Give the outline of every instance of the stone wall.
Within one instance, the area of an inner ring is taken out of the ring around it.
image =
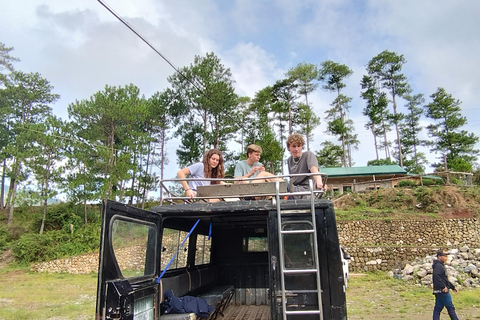
[[[445,249],[458,248],[465,245],[476,248],[480,248],[480,221],[476,219],[433,219],[429,220],[373,220],[351,221],[338,221],[337,225],[340,242],[347,253],[351,255],[350,268],[351,272],[360,272],[381,270],[386,271],[404,267],[407,262],[411,262],[434,254],[436,250],[440,248]],[[79,256],[39,263],[32,265],[31,270],[39,272],[64,272],[78,274],[96,272],[98,268],[98,252]],[[120,266],[127,269],[142,264],[145,252],[144,248],[133,247],[121,248],[122,252],[116,253],[121,257]]]
[[[430,220],[373,220],[351,221],[339,221],[337,225],[340,242],[347,253],[351,255],[350,270],[360,272],[380,270],[385,271],[403,267],[405,263],[413,261],[418,258],[423,258],[428,255],[433,255],[437,249],[459,248],[461,246],[480,247],[480,223],[478,219],[432,219]]]

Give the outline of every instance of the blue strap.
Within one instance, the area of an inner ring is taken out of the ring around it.
[[[209,226],[209,230],[208,239],[209,240],[211,239],[212,227],[212,218],[211,218]]]
[[[160,280],[168,269],[171,263],[172,263],[179,251],[182,247],[188,238],[192,233],[200,221],[200,219],[199,218],[192,228],[185,238],[181,244],[178,248],[174,255],[171,259],[155,282],[159,284]]]

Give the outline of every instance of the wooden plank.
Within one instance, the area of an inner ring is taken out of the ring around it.
[[[226,310],[224,318],[220,317],[219,316],[218,320],[270,320],[270,307],[267,305],[256,306],[252,305],[251,306],[239,305],[230,305]]]
[[[276,182],[266,182],[262,183],[228,184],[215,185],[203,186],[197,186],[197,196],[202,197],[210,197],[233,196],[262,195],[273,195],[277,192],[275,186]],[[279,189],[280,193],[287,193],[287,186],[286,182],[280,182]]]

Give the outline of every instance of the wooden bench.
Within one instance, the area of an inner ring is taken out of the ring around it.
[[[262,196],[270,196],[276,194],[276,182],[265,182],[261,183],[255,183],[233,184],[220,184],[204,186],[197,186],[197,197],[210,197],[214,198],[231,197],[242,197],[255,195]],[[286,182],[279,182],[279,193],[287,193],[287,186]]]

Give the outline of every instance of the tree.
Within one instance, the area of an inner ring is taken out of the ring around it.
[[[313,138],[313,131],[320,123],[320,118],[317,117],[313,111],[308,99],[308,94],[312,93],[318,87],[318,83],[313,83],[314,80],[317,80],[319,71],[316,65],[314,64],[304,62],[299,64],[295,67],[291,69],[285,74],[297,84],[297,92],[305,97],[305,102],[300,104],[299,105],[300,116],[299,118],[300,132],[304,134],[306,138],[306,144],[307,150],[309,150],[310,142]],[[289,133],[292,134],[293,130]]]
[[[342,144],[342,149],[343,153],[342,162],[343,166],[347,167],[347,156],[348,154],[351,164],[351,157],[348,151],[352,142],[355,147],[356,136],[352,133],[354,130],[353,122],[347,119],[347,114],[349,107],[348,103],[351,101],[351,98],[341,94],[341,90],[346,86],[343,81],[352,75],[353,71],[346,66],[329,60],[322,62],[319,74],[319,80],[327,82],[323,86],[324,89],[328,91],[335,92],[337,95],[335,99],[331,104],[332,108],[327,111],[327,119],[329,119],[327,132],[338,137]],[[348,132],[349,137],[346,136]]]
[[[55,182],[59,181],[63,170],[61,163],[63,159],[63,149],[64,140],[62,131],[63,127],[62,120],[52,115],[48,115],[44,122],[35,126],[36,130],[29,131],[33,136],[28,147],[32,150],[32,156],[26,160],[26,164],[32,173],[38,186],[41,200],[43,204],[43,213],[39,233],[43,235],[44,229],[47,210],[48,200],[54,197],[58,193],[53,186]]]
[[[376,158],[378,160],[380,159],[378,150],[384,149],[385,153],[385,158],[390,158],[389,143],[387,138],[387,134],[391,129],[388,119],[390,119],[391,115],[387,109],[388,107],[388,100],[385,92],[380,91],[376,82],[371,76],[364,75],[361,82],[361,86],[364,91],[361,92],[361,97],[366,101],[366,106],[363,110],[363,115],[367,116],[369,120],[365,126],[366,129],[371,131],[374,139]],[[378,137],[383,137],[383,142],[378,142]]]
[[[282,159],[284,151],[281,142],[277,140],[273,127],[275,122],[275,112],[271,111],[276,109],[273,106],[279,102],[272,98],[272,87],[267,87],[257,92],[250,106],[251,116],[251,121],[248,132],[246,136],[246,145],[253,143],[261,146],[263,150],[261,160],[265,165],[268,171],[274,173],[283,172],[283,163]]]
[[[12,222],[15,200],[16,190],[19,183],[27,179],[29,171],[25,164],[26,160],[32,156],[32,150],[28,147],[36,138],[35,134],[31,133],[35,131],[37,125],[45,121],[46,117],[51,114],[51,109],[48,104],[55,102],[60,96],[52,93],[53,88],[47,80],[43,78],[37,73],[26,73],[14,71],[7,78],[2,96],[2,104],[8,108],[7,125],[11,133],[11,140],[5,149],[4,155],[10,163],[8,174],[9,180],[9,188],[5,206],[9,206],[8,226]]]
[[[299,113],[298,117],[299,121],[300,132],[304,134],[306,138],[306,144],[307,150],[310,150],[310,143],[313,139],[313,132],[316,127],[320,124],[320,118],[316,116],[316,115],[310,106],[303,104],[299,104]]]
[[[234,111],[238,103],[238,97],[234,92],[233,81],[230,69],[224,67],[217,56],[213,53],[209,53],[205,57],[195,56],[194,63],[187,67],[182,68],[180,72],[171,76],[167,79],[172,85],[176,100],[172,109],[172,114],[176,119],[175,124],[180,126],[175,135],[182,136],[190,133],[183,131],[188,128],[202,129],[200,154],[204,153],[208,146],[219,148],[233,137],[233,133],[236,132],[238,120]],[[184,149],[191,149],[192,145],[184,145]],[[191,138],[183,141],[191,141]]]
[[[406,106],[408,111],[405,115],[404,121],[400,123],[400,127],[402,134],[401,139],[402,153],[404,157],[404,166],[408,172],[420,174],[425,172],[426,157],[424,153],[418,151],[419,146],[425,146],[427,142],[419,138],[421,132],[423,128],[420,125],[420,120],[424,110],[422,106],[425,101],[422,94],[413,95],[406,94],[405,98],[408,102]]]
[[[298,85],[298,93],[305,96],[305,105],[309,107],[308,94],[314,91],[318,86],[318,84],[312,82],[317,79],[318,75],[318,67],[314,64],[304,62],[299,64],[295,67],[290,69],[285,75],[289,78],[294,80]]]
[[[10,52],[15,48],[11,47],[6,47],[5,44],[4,44],[0,42],[0,85],[2,85],[6,80],[6,75],[2,73],[4,72],[2,71],[6,70],[13,73],[14,69],[12,62],[15,62],[20,60],[10,55]]]
[[[473,148],[479,139],[473,133],[469,133],[465,130],[459,129],[467,123],[467,119],[461,115],[461,102],[453,98],[451,94],[448,94],[444,88],[439,88],[430,97],[434,100],[425,106],[425,115],[430,118],[436,121],[436,123],[428,125],[429,136],[433,138],[430,151],[438,152],[445,156],[446,162],[444,164],[447,168],[451,168],[454,163],[459,163],[458,159],[463,159],[463,161],[472,165],[477,158],[479,151]],[[432,166],[437,167],[442,166],[442,163],[437,163]],[[465,164],[461,164],[461,168],[465,168]]]
[[[400,165],[403,168],[403,157],[401,147],[399,124],[402,118],[400,113],[397,113],[397,104],[396,99],[398,96],[402,97],[407,93],[411,91],[409,84],[408,84],[406,76],[400,73],[404,63],[406,63],[404,56],[386,50],[381,53],[370,60],[367,66],[368,74],[373,77],[374,80],[379,82],[383,88],[389,90],[392,98],[393,112],[393,116],[392,120],[396,128],[398,154]]]
[[[88,187],[96,193],[90,196],[94,199],[106,198],[123,200],[126,195],[126,181],[130,181],[141,169],[136,161],[140,154],[146,154],[151,140],[150,134],[145,130],[146,104],[137,87],[131,84],[123,87],[114,87],[106,86],[104,91],[95,93],[89,100],[77,101],[68,106],[69,117],[73,120],[72,126],[73,134],[82,142],[76,145],[80,148],[73,151],[77,168],[85,168],[85,172],[90,175],[89,179],[97,184],[97,188]],[[81,173],[77,170],[73,170],[70,174],[75,175]]]
[[[322,146],[321,150],[316,151],[316,156],[320,167],[341,167],[342,165],[343,150],[342,150],[341,146],[336,145],[329,141],[325,141],[321,144]]]

